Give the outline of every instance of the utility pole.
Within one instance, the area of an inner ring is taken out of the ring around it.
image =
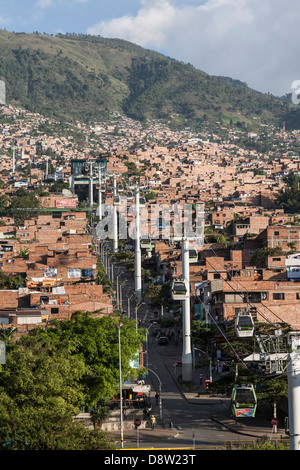
[[[135,187],[135,290],[137,299],[137,302],[141,302],[142,298],[141,272],[141,258],[140,235],[140,222],[139,199],[139,189]]]
[[[182,301],[183,313],[183,339],[182,362],[182,379],[184,382],[188,382],[192,381],[192,362],[191,339],[190,316],[190,290],[189,267],[189,242],[186,240],[182,240],[182,272],[184,280],[186,284],[186,299]]]

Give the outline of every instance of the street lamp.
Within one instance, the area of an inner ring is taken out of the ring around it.
[[[193,349],[194,351],[197,350],[204,354],[209,360],[209,364],[210,378],[210,382],[212,382],[212,367],[211,358],[202,350],[198,348],[197,349],[194,345]],[[194,361],[195,363],[195,360]]]
[[[116,290],[117,294],[117,306],[119,306],[119,278],[121,274],[123,274],[122,270],[116,277],[117,281],[117,286]]]
[[[137,313],[139,308],[143,305],[145,305],[145,302],[140,302],[142,303],[137,303],[135,307],[135,311],[136,325],[136,332],[138,327],[138,322]]]
[[[130,302],[131,298],[135,295],[135,293],[134,291],[130,297],[128,297],[127,302],[127,313],[129,319],[130,317]]]
[[[157,324],[157,322],[153,322],[146,331],[146,356],[147,360],[146,364],[146,368],[148,368],[148,355],[149,357],[148,350],[148,333],[151,327],[155,324]]]
[[[121,340],[120,336],[121,318],[118,324],[118,337],[119,357],[119,377],[120,397],[120,432],[121,446],[123,449],[123,404],[122,399],[123,401],[122,392],[122,381],[121,362]]]
[[[113,259],[113,255],[109,255],[111,256],[107,256],[107,273],[108,277],[112,280],[112,283],[114,279],[113,266],[114,266],[113,262],[111,262],[112,257]],[[110,267],[111,265],[111,269]]]
[[[147,369],[154,374],[157,378],[159,382],[159,408],[160,416],[160,420],[162,420],[162,406],[161,389],[162,383],[159,377],[154,371],[149,368]]]
[[[122,287],[127,281],[127,279],[123,279],[125,280],[119,285],[119,307],[122,311],[123,310],[123,306],[122,291]]]

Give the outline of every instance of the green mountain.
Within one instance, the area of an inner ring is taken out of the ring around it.
[[[191,66],[126,41],[86,35],[66,34],[51,35],[16,33],[0,30],[0,77],[6,84],[7,104],[18,105],[30,111],[61,119],[91,121],[103,119],[113,112],[119,112],[137,120],[156,119],[164,119],[176,125],[191,123],[195,124],[210,120],[218,121],[224,124],[234,123],[251,126],[258,123],[279,124],[286,120],[293,107],[287,101],[252,90],[245,83],[225,77],[211,76]]]

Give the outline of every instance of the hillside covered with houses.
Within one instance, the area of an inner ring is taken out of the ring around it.
[[[21,331],[29,330],[38,324],[45,327],[51,318],[65,319],[78,310],[103,315],[113,312],[114,295],[97,281],[99,266],[98,240],[93,229],[98,222],[97,213],[99,190],[107,205],[114,203],[108,189],[115,174],[120,194],[129,198],[137,184],[149,210],[153,205],[192,204],[205,204],[205,243],[196,249],[197,255],[190,267],[193,318],[205,321],[209,316],[222,325],[251,306],[251,312],[259,321],[288,322],[294,329],[299,329],[300,301],[300,228],[297,206],[280,204],[278,196],[286,191],[288,175],[300,175],[299,132],[262,126],[260,133],[248,133],[235,126],[226,131],[220,127],[220,136],[210,130],[209,123],[204,124],[202,131],[195,134],[189,129],[175,131],[154,120],[146,126],[114,113],[110,119],[93,125],[60,123],[12,106],[2,106],[0,117],[0,150],[1,158],[0,181],[0,251],[1,281],[0,322],[3,327],[13,326]],[[151,266],[151,278],[168,282],[181,273],[181,252],[178,244],[162,238],[152,241],[151,247],[143,250],[144,266]],[[77,192],[72,171],[74,161],[92,162],[101,156],[106,162],[104,187],[95,184],[93,191],[93,208],[89,206],[87,186],[83,185]]]

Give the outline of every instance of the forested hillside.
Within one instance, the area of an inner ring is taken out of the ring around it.
[[[0,78],[6,82],[7,103],[19,105],[31,111],[63,119],[92,121],[101,119],[116,111],[138,120],[153,119],[166,119],[174,124],[191,123],[196,124],[211,119],[220,121],[224,124],[236,123],[250,126],[259,122],[279,124],[283,121],[288,121],[288,113],[294,107],[286,101],[252,90],[244,83],[224,77],[213,77],[191,66],[122,40],[71,34],[54,36],[37,33],[29,34],[0,31]]]

